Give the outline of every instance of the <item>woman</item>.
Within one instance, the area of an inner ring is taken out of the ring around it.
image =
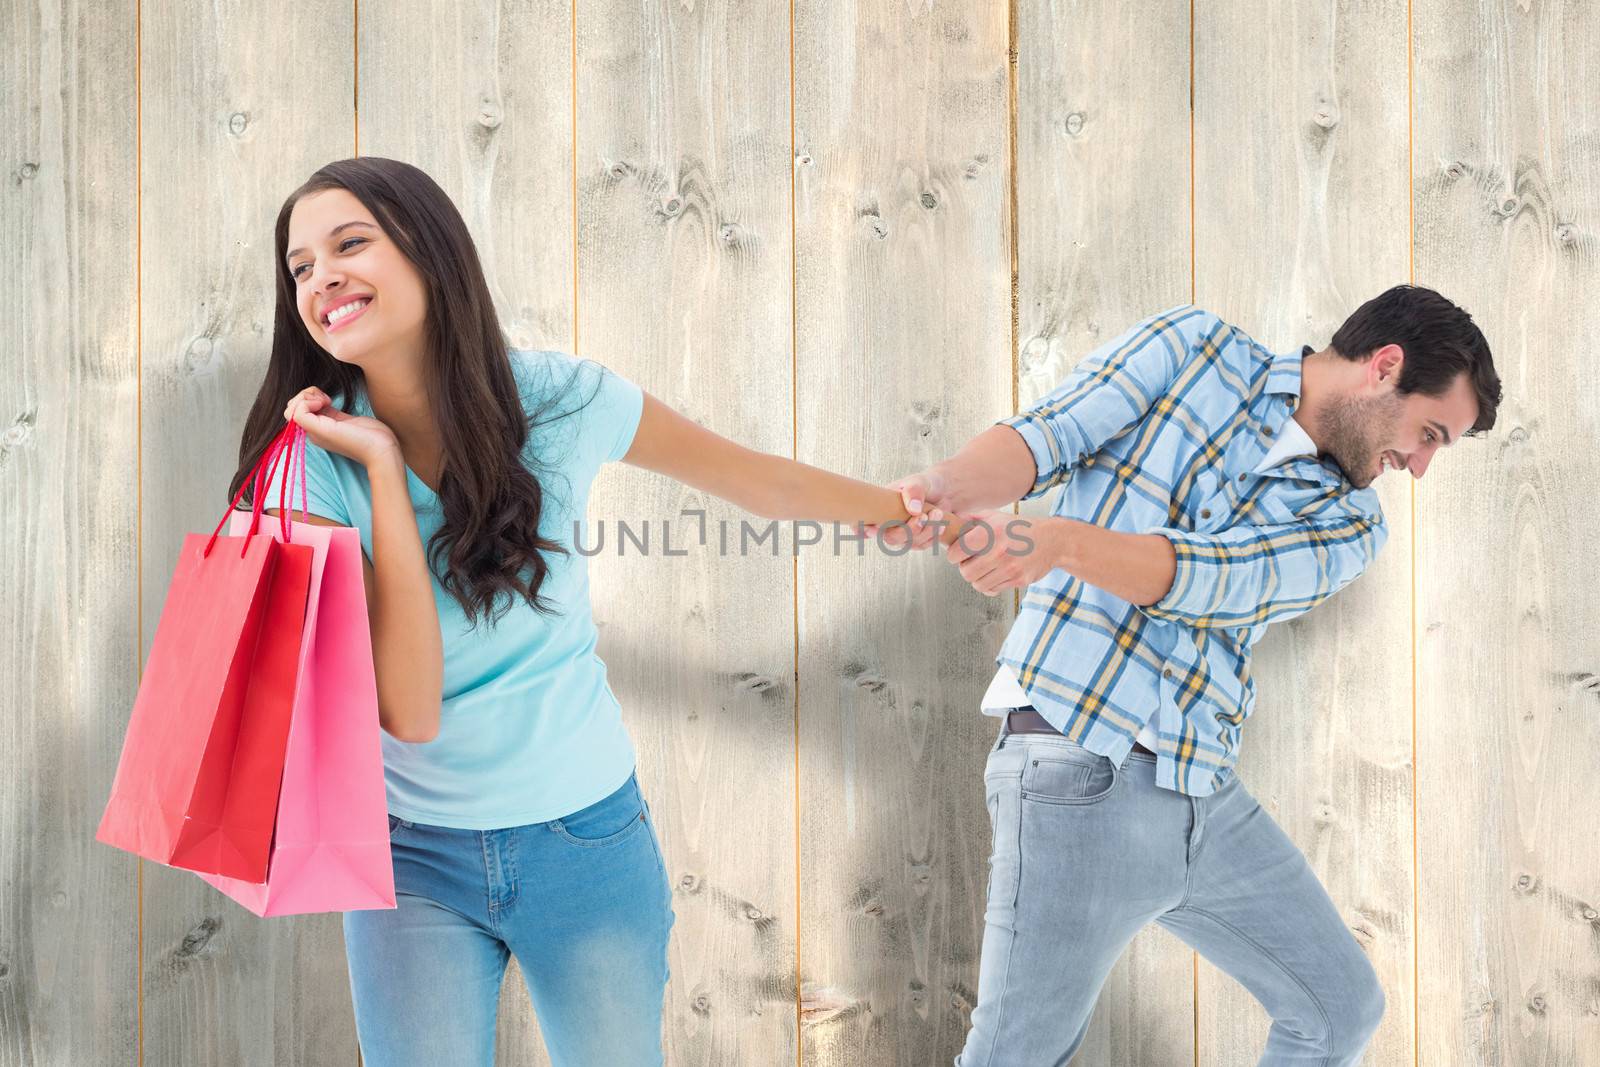
[[[897,493],[739,446],[694,424],[614,373],[558,353],[508,352],[469,232],[451,201],[425,173],[404,163],[365,156],[329,164],[286,200],[276,223],[277,309],[269,367],[246,424],[232,496],[287,417],[306,430],[307,521],[357,527],[363,542],[398,907],[345,913],[344,931],[360,1046],[369,1065],[492,1063],[499,987],[509,955],[518,956],[554,1063],[614,1067],[661,1062],[661,1014],[672,913],[666,874],[648,811],[634,776],[635,754],[598,656],[583,557],[569,540],[599,465],[617,459],[679,479],[767,518],[879,523],[908,518]]]

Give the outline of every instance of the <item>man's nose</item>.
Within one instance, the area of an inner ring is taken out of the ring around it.
[[[1408,466],[1414,478],[1421,479],[1431,463],[1432,453],[1411,456],[1408,460]]]

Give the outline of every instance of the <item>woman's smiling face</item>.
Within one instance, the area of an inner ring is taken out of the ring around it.
[[[418,352],[423,344],[427,301],[425,284],[419,272],[376,222],[362,202],[345,189],[328,189],[302,197],[291,210],[286,265],[294,284],[298,312],[311,337],[335,359],[360,366],[373,354],[398,347]]]

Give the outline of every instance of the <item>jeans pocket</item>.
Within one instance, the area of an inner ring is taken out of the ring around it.
[[[988,879],[985,895],[987,921],[1009,926],[1013,915],[1020,883],[1021,825],[1018,782],[1016,776],[996,776],[986,781],[986,805],[991,823],[992,839]]]
[[[389,813],[388,817],[389,837],[392,842],[397,835],[411,828],[414,824],[390,814]]]
[[[550,822],[550,828],[564,841],[582,847],[603,847],[620,843],[645,827],[647,818],[643,798],[634,777],[630,776],[623,786],[601,800],[569,815]]]
[[[1058,755],[1043,751],[1031,755],[1023,771],[1021,787],[1023,799],[1050,804],[1077,805],[1096,803],[1112,794],[1120,778],[1117,768],[1108,758],[1085,750],[1077,750]]]

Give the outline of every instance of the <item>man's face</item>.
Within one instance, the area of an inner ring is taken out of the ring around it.
[[[1366,365],[1366,379],[1358,390],[1335,397],[1326,407],[1321,422],[1323,449],[1333,457],[1355,488],[1365,488],[1386,470],[1407,470],[1416,478],[1422,478],[1438,449],[1459,439],[1477,419],[1477,403],[1468,374],[1460,374],[1442,396],[1401,395],[1396,388],[1403,356],[1400,346],[1391,345],[1376,351]]]

